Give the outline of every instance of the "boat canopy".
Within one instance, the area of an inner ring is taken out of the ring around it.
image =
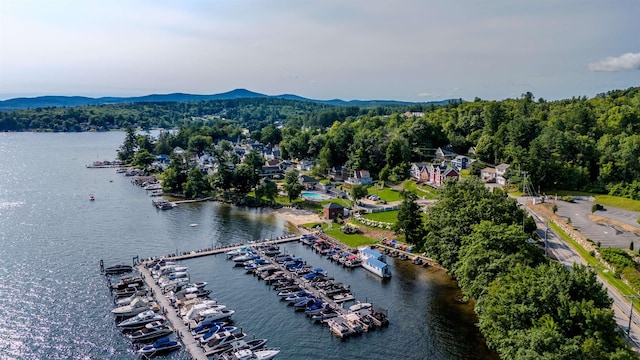
[[[385,263],[374,258],[370,258],[366,260],[366,261],[373,266],[383,269],[382,268],[389,266]]]

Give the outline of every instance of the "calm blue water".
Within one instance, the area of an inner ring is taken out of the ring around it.
[[[99,260],[104,259],[106,265],[131,261],[133,256],[147,257],[278,236],[292,231],[286,223],[265,211],[225,206],[214,203],[184,204],[170,211],[156,211],[144,190],[133,185],[113,169],[86,169],[85,165],[93,161],[114,159],[116,150],[125,137],[121,132],[67,134],[0,133],[0,321],[0,359],[130,359],[136,357],[130,343],[118,332],[111,314],[112,302],[104,277],[99,274]],[[268,344],[283,349],[279,359],[382,359],[397,358],[420,359],[483,359],[491,357],[476,330],[470,306],[456,304],[453,298],[459,291],[443,272],[419,268],[407,262],[393,263],[394,279],[384,281],[360,269],[348,270],[334,265],[297,243],[286,245],[287,251],[303,257],[310,263],[324,268],[337,279],[351,285],[357,297],[389,309],[391,324],[388,328],[343,341],[334,338],[326,328],[310,323],[309,319],[285,306],[266,285],[236,269],[222,256],[187,260],[192,279],[208,281],[214,297],[236,311],[235,323],[249,334],[270,339]],[[187,359],[186,353],[178,352],[167,356],[172,359]],[[96,202],[88,201],[89,194],[96,195]]]

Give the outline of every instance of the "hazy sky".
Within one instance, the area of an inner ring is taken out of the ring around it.
[[[601,92],[640,85],[640,1],[636,0],[439,0],[200,0],[145,1],[127,0],[74,1],[68,0],[0,0],[0,99],[22,96],[56,95],[127,96],[179,92],[210,94],[243,88],[271,95],[290,93],[317,99],[391,99],[413,101],[427,101],[451,98],[505,99],[530,91],[536,96],[551,100],[585,95],[589,97]]]

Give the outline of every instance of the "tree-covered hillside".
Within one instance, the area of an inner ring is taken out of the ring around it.
[[[65,108],[50,108],[0,112],[0,131],[77,131],[98,130],[136,126],[144,129],[156,127],[170,128],[211,126],[224,119],[232,124],[253,131],[252,139],[262,139],[262,128],[283,126],[281,147],[284,158],[315,159],[317,173],[325,173],[334,166],[345,165],[350,169],[368,169],[376,179],[398,181],[407,178],[410,162],[432,160],[436,147],[450,145],[460,154],[465,154],[473,146],[477,161],[471,171],[477,173],[484,164],[511,163],[510,183],[518,185],[521,181],[520,171],[526,171],[535,188],[540,190],[563,189],[603,192],[640,199],[640,115],[640,87],[624,90],[614,90],[590,99],[582,97],[556,101],[546,101],[527,92],[519,98],[494,101],[450,102],[444,105],[424,104],[368,107],[338,106],[291,100],[258,98],[184,103],[143,103]],[[405,112],[412,112],[412,116],[404,116]]]

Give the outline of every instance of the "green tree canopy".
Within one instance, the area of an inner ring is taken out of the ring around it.
[[[402,191],[403,201],[398,214],[398,220],[393,224],[393,229],[396,234],[401,234],[405,235],[406,241],[411,244],[418,245],[422,243],[425,232],[424,226],[422,218],[422,213],[420,207],[417,203],[417,197],[414,193],[406,191]]]

